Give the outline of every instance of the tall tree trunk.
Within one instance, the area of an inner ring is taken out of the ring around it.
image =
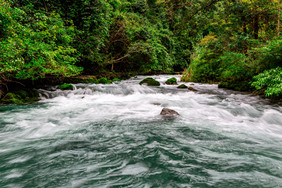
[[[279,38],[280,34],[280,0],[278,2],[278,17],[277,30],[277,35]]]
[[[43,0],[43,3],[45,8],[46,14],[48,14],[48,10],[45,0]]]
[[[247,33],[247,27],[246,22],[246,18],[247,17],[243,16],[241,18],[243,25],[243,31],[246,35]]]
[[[259,16],[256,12],[255,18],[254,16],[253,30],[253,35],[254,39],[258,39],[259,27]]]

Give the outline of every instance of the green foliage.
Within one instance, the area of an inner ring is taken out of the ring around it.
[[[169,85],[177,85],[177,80],[174,76],[173,78],[168,79],[165,83]]]
[[[259,90],[264,89],[265,91],[265,95],[268,97],[281,97],[282,95],[282,67],[276,67],[278,68],[268,70],[263,72],[256,76],[254,78],[255,81],[252,84],[252,86],[257,87],[255,88]]]
[[[240,90],[250,89],[250,81],[253,76],[281,65],[281,57],[282,53],[279,21],[280,11],[276,6],[281,6],[277,0],[261,0],[257,2],[248,0],[203,0],[199,1],[191,0],[69,0],[62,1],[48,0],[41,1],[34,0],[0,0],[0,73],[10,79],[30,79],[34,80],[52,75],[68,77],[80,74],[84,67],[84,74],[95,74],[109,78],[115,78],[116,76],[107,77],[111,74],[148,74],[169,73],[188,69],[181,80],[200,82],[220,82],[220,86]],[[110,83],[111,81],[103,79],[72,77],[68,80],[91,83]]]
[[[191,63],[189,67],[184,75],[181,79],[182,81],[201,82],[217,82],[220,75],[220,73],[218,67],[219,62],[218,57],[219,59],[219,54],[207,48],[203,47],[198,47],[192,57]]]
[[[21,19],[26,16],[26,12],[17,8],[14,9],[7,5],[4,9],[5,10],[4,14],[9,17],[10,25],[7,27],[9,35],[5,39],[0,41],[0,71],[12,78],[21,79],[34,79],[43,78],[47,75],[68,76],[79,74],[82,69],[73,65],[77,60],[76,55],[76,50],[71,47],[73,27],[65,27],[63,22],[59,15],[53,13],[48,16],[42,13],[35,14],[33,18],[33,26]]]
[[[134,12],[143,13],[145,13],[148,9],[148,7],[147,0],[137,0],[136,2],[132,4],[132,9],[133,7]]]
[[[2,38],[6,38],[8,34],[8,31],[10,23],[9,17],[8,17],[3,10],[3,13],[1,9],[0,16],[0,41]],[[0,8],[3,9],[3,8],[4,7]]]
[[[251,53],[251,57],[255,60],[255,64],[257,73],[263,72],[264,70],[276,68],[277,66],[281,66],[282,60],[282,40],[280,39],[275,39],[269,41],[265,44],[255,48],[249,51]]]
[[[238,90],[239,91],[248,91],[253,88],[251,88],[250,81],[254,73],[254,69],[250,68],[249,58],[244,55],[244,54],[232,52],[226,52],[221,56],[219,57],[220,63],[218,67],[219,71],[221,74],[219,78],[220,82],[219,87]]]
[[[126,71],[136,71],[143,74],[149,73],[168,72],[172,71],[173,66],[177,63],[175,60],[173,52],[174,52],[173,43],[174,45],[173,34],[170,30],[164,28],[160,20],[155,24],[151,23],[149,19],[145,16],[129,12],[120,12],[115,14],[110,31],[109,42],[105,47],[106,51],[105,57],[109,60],[105,62],[105,65],[112,65],[111,68],[117,72]]]
[[[249,60],[244,54],[231,52],[227,52],[220,56],[219,59],[221,61],[219,68],[221,73],[220,78],[222,81],[229,80],[236,80],[247,79],[251,76],[248,75],[252,75],[251,71],[249,67]]]
[[[150,77],[148,78],[146,78],[139,83],[140,85],[145,84],[147,84],[149,86],[160,86],[160,83],[154,79]]]

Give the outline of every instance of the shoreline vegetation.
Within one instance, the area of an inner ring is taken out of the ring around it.
[[[271,99],[282,100],[282,41],[280,29],[281,17],[281,0],[261,0],[257,2],[246,0],[205,0],[201,1],[185,0],[181,1],[169,0],[90,0],[44,1],[28,0],[24,1],[16,0],[0,0],[0,100],[5,103],[10,100],[17,104],[36,101],[36,95],[33,89],[45,85],[57,85],[65,83],[110,83],[115,80],[126,79],[136,75],[166,74],[178,72],[184,72],[181,81],[188,82],[211,83],[219,83],[219,87],[240,91],[251,92]]]

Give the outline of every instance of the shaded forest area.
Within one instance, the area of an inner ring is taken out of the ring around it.
[[[8,83],[19,82],[27,80],[34,81],[48,77],[56,78],[64,78],[79,75],[118,75],[118,73],[129,74],[150,74],[169,73],[185,71],[182,80],[196,82],[219,83],[219,87],[223,87],[243,91],[251,91],[255,90],[269,97],[281,98],[282,94],[282,42],[280,34],[280,0],[0,0],[0,97],[6,92]]]

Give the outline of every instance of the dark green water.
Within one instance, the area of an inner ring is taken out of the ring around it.
[[[178,90],[173,86],[162,85],[155,88],[144,86],[139,86],[138,82],[144,77],[139,77],[134,79],[110,85],[93,85],[77,84],[77,90],[66,92],[41,90],[42,100],[36,104],[20,106],[16,105],[6,106],[0,106],[0,187],[27,187],[75,187],[79,188],[90,187],[216,187],[224,188],[236,187],[282,187],[282,108],[280,104],[273,105],[258,97],[241,94],[218,89],[216,85],[195,84],[194,87],[200,91],[196,93],[185,90]],[[158,115],[163,107],[168,107],[179,112],[180,118],[168,121]],[[163,84],[169,76],[155,76]]]

